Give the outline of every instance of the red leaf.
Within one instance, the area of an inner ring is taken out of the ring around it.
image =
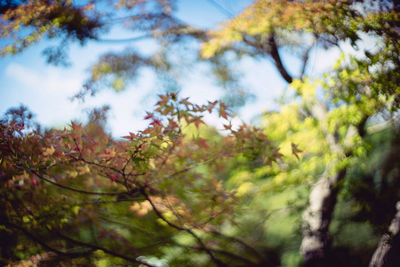
[[[228,119],[229,113],[227,111],[227,107],[224,103],[220,102],[219,112],[219,116],[225,119]]]
[[[184,104],[187,110],[188,108],[189,110],[189,106],[193,105],[188,101],[189,97],[188,97],[183,99],[178,103],[183,104]]]
[[[148,112],[145,113],[147,114],[144,118],[145,120],[152,119],[154,115],[152,113]]]
[[[197,129],[199,128],[200,124],[205,124],[203,120],[202,121],[201,117],[196,117],[190,122],[193,122]]]
[[[110,174],[112,175],[109,175],[109,177],[113,183],[118,177],[118,176],[114,174]]]
[[[161,127],[162,127],[161,120],[153,118],[153,122],[149,124],[153,126],[157,125]]]
[[[209,148],[208,143],[207,145],[207,140],[202,138],[199,138],[196,140],[198,145],[200,146],[198,147],[205,149]]]
[[[156,105],[166,105],[170,99],[169,96],[160,95],[158,96],[162,99],[156,103],[158,104]]]
[[[15,125],[18,131],[20,131],[24,129],[24,123],[18,123]]]
[[[208,101],[208,105],[207,109],[209,113],[211,113],[215,106],[218,102],[217,100],[213,102]]]
[[[231,130],[232,128],[232,126],[231,121],[228,125],[224,124],[223,126],[225,129],[226,130]]]
[[[138,137],[137,135],[131,132],[129,132],[129,136],[124,136],[121,138],[132,140]]]
[[[72,130],[74,130],[78,132],[80,132],[82,129],[82,125],[81,123],[77,124],[76,124],[73,122],[71,122],[71,126]]]

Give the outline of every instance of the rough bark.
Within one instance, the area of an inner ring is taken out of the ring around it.
[[[304,258],[303,266],[307,267],[326,266],[326,254],[330,247],[331,241],[329,234],[329,228],[333,215],[339,189],[340,182],[345,178],[347,170],[346,168],[336,171],[334,171],[340,159],[352,156],[351,152],[345,152],[346,143],[357,133],[356,127],[350,126],[346,137],[344,141],[344,145],[340,144],[337,133],[331,133],[323,126],[321,126],[331,153],[337,155],[338,160],[334,160],[327,165],[324,172],[312,189],[309,198],[309,205],[303,214],[303,236],[300,251]],[[314,102],[308,104],[311,108],[311,115],[319,121],[325,121],[328,111],[327,105],[315,99]],[[364,119],[361,123],[365,126]]]
[[[379,267],[400,266],[400,252],[399,254],[400,248],[400,200],[396,205],[397,211],[389,227],[388,232],[383,235],[379,243],[377,248],[374,253],[370,262],[369,267]]]
[[[337,199],[337,194],[339,189],[338,185],[341,180],[343,180],[346,174],[346,169],[340,171],[329,176],[329,167],[312,189],[309,199],[309,205],[303,215],[303,237],[300,250],[304,258],[303,266],[324,266],[324,261],[326,253],[330,246],[329,226],[332,218]]]

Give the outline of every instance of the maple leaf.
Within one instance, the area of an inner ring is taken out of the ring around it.
[[[138,137],[138,135],[131,132],[129,132],[129,136],[124,136],[121,138],[132,140]]]
[[[227,107],[224,103],[220,102],[219,111],[219,116],[225,119],[228,119],[229,113],[227,111]]]
[[[153,126],[157,125],[161,127],[162,127],[161,120],[153,118],[153,119],[152,123],[149,124]]]
[[[189,109],[190,105],[191,106],[193,105],[188,101],[189,97],[185,98],[180,101],[179,100],[179,104],[181,104],[185,105],[186,109]]]
[[[223,126],[225,130],[230,130],[228,131],[232,130],[232,125],[230,121],[229,124],[223,124]]]
[[[293,143],[291,143],[292,152],[299,161],[300,159],[300,158],[298,154],[299,153],[303,152],[303,151],[299,149],[297,145]]]
[[[25,126],[24,123],[18,123],[16,124],[15,125],[17,130],[19,131],[23,130]]]
[[[192,121],[196,127],[198,129],[200,125],[201,124],[205,124],[203,120],[202,121],[201,117],[195,117]]]
[[[118,177],[118,176],[114,174],[110,174],[112,175],[109,175],[109,177],[113,183]]]
[[[204,109],[202,107],[197,104],[195,104],[193,108],[193,111],[198,112],[202,111]]]
[[[209,148],[208,143],[207,145],[207,140],[199,137],[196,141],[200,149],[201,148],[205,149]]]
[[[273,161],[277,160],[278,159],[282,159],[283,156],[284,155],[279,152],[280,150],[280,148],[278,148],[274,150],[273,153]],[[271,162],[270,160],[269,165],[272,165],[272,161]]]
[[[140,132],[145,135],[147,134],[150,134],[153,130],[153,129],[149,127],[144,130]]]
[[[207,109],[209,113],[211,113],[215,106],[218,102],[217,100],[213,102],[208,101],[208,104]]]
[[[154,113],[146,112],[146,116],[144,118],[145,120],[152,119],[154,115],[152,114]]]
[[[167,104],[169,102],[170,98],[167,94],[167,96],[161,95],[159,95],[159,96],[161,100],[156,103],[156,105],[162,106]]]
[[[71,122],[71,129],[78,132],[81,132],[82,128],[82,124],[81,123],[77,124],[73,122]]]

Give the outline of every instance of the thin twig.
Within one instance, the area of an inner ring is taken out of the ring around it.
[[[55,182],[45,177],[34,170],[30,169],[29,171],[36,175],[36,176],[49,183],[58,187],[71,191],[84,194],[95,195],[100,195],[115,196],[123,194],[125,194],[128,192],[95,192],[82,190],[66,186]]]
[[[214,263],[219,267],[226,267],[226,264],[225,264],[217,258],[215,256],[211,250],[207,247],[198,235],[194,233],[191,229],[181,226],[175,224],[166,219],[158,209],[149,196],[146,192],[146,188],[142,188],[141,192],[149,202],[157,216],[168,225],[173,228],[180,231],[184,231],[188,233],[196,239],[200,246],[209,256]]]

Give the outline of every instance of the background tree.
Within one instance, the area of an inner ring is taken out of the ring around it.
[[[375,133],[370,129],[378,121],[386,121],[389,129],[397,124],[395,115],[398,107],[399,79],[398,10],[396,2],[382,2],[374,7],[365,2],[349,1],[255,1],[255,2],[234,18],[225,22],[216,30],[208,31],[190,26],[174,17],[175,3],[171,1],[118,2],[113,12],[102,14],[100,0],[80,7],[68,1],[29,1],[4,9],[1,36],[7,38],[12,34],[16,34],[3,49],[3,53],[18,53],[44,36],[62,38],[62,45],[68,40],[98,40],[108,21],[123,20],[137,35],[133,39],[152,38],[158,42],[159,48],[153,55],[145,56],[131,49],[120,54],[112,53],[103,56],[92,68],[92,72],[79,97],[83,97],[87,92],[95,93],[104,86],[120,90],[136,75],[140,67],[149,67],[168,80],[175,80],[174,72],[181,70],[173,53],[190,39],[202,44],[200,52],[192,45],[194,62],[207,60],[212,66],[218,80],[236,92],[238,79],[230,70],[229,55],[257,57],[270,59],[282,77],[294,90],[290,104],[283,106],[280,113],[265,115],[265,133],[285,150],[293,154],[291,159],[280,160],[281,153],[263,144],[269,143],[265,137],[243,128],[233,134],[236,143],[250,142],[238,159],[240,165],[231,162],[232,170],[216,176],[225,181],[225,186],[236,185],[239,207],[232,214],[231,226],[224,228],[255,242],[250,235],[246,237],[237,225],[257,221],[264,225],[263,217],[269,214],[268,195],[273,199],[277,190],[290,199],[299,191],[304,196],[296,208],[305,210],[302,217],[302,239],[293,239],[291,247],[300,247],[304,266],[326,266],[334,263],[338,242],[330,232],[340,235],[334,228],[335,210],[340,194],[350,194],[359,205],[371,205],[371,201],[364,199],[366,192],[361,193],[361,199],[356,198],[358,187],[352,188],[349,184],[356,172],[361,184],[369,187],[378,200],[386,191],[376,181],[384,177],[374,178],[372,184],[363,180],[365,170],[356,170],[360,161],[370,157],[380,144],[369,143],[369,139],[384,133]],[[271,248],[267,237],[261,241],[260,249],[249,246],[242,239],[227,243],[219,242],[214,251],[190,228],[176,224],[160,213],[146,191],[147,185],[139,184],[139,189],[158,217],[171,227],[187,233],[197,240],[197,247],[190,248],[203,250],[216,265],[231,264],[234,259],[248,265],[264,264],[278,265],[282,262],[289,264],[299,264],[298,256],[290,249]],[[310,52],[314,47],[330,48],[348,41],[354,48],[366,41],[377,43],[373,49],[359,49],[359,56],[344,55],[332,72],[317,79],[307,78],[307,69]],[[301,65],[297,75],[290,74],[280,54],[288,48],[298,55]],[[389,151],[386,162],[374,165],[378,171],[388,165],[388,171],[382,173],[387,177],[396,172]],[[374,215],[363,216],[364,225],[382,226],[389,224],[390,220],[374,221]],[[385,209],[392,204],[391,213],[395,214],[394,207],[398,193],[393,191],[389,200],[373,210]],[[50,60],[62,59],[63,46],[55,50],[46,50]],[[293,216],[287,235],[293,234],[298,217],[298,209],[297,216]],[[248,177],[254,170],[262,173],[260,182]],[[212,177],[218,171],[215,167],[204,170],[206,177]],[[254,210],[250,209],[252,217],[245,213],[248,200],[255,204]],[[184,107],[190,111],[205,111],[206,107],[198,108],[190,105]],[[222,239],[233,241],[232,237],[217,231]],[[115,157],[113,150],[104,148],[104,154]],[[154,127],[162,122],[149,115]],[[150,158],[159,156],[159,150],[145,155]],[[250,190],[258,183],[262,184],[259,192]],[[297,188],[292,191],[285,191],[289,184]],[[278,165],[264,166],[275,159]],[[350,258],[354,249],[346,247]],[[199,159],[210,157],[200,152]],[[181,203],[191,203],[185,196]],[[173,114],[160,109],[162,115]],[[311,189],[301,183],[314,184]],[[241,165],[246,171],[234,170]],[[143,210],[139,203],[133,209]],[[316,147],[308,145],[312,139]],[[308,202],[303,198],[309,193]],[[383,232],[378,226],[374,231]],[[367,247],[368,253],[372,253],[371,247]],[[182,117],[174,122],[180,124]],[[229,167],[229,161],[222,164]],[[167,194],[161,198],[167,200]]]

